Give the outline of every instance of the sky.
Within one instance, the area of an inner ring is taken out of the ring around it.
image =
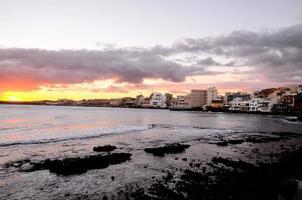
[[[0,100],[33,100],[67,98],[78,100],[85,98],[115,98],[125,96],[148,95],[151,91],[168,92],[176,94],[184,94],[193,89],[204,89],[215,85],[221,92],[242,90],[250,92],[264,88],[302,83],[302,0],[230,0],[226,1],[214,0],[67,0],[0,0]]]

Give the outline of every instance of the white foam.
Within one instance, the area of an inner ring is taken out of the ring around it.
[[[69,131],[65,131],[61,134],[59,134],[63,137],[52,137],[52,135],[38,139],[24,140],[17,141],[4,143],[0,143],[0,147],[16,145],[40,144],[58,142],[69,140],[93,138],[107,136],[117,134],[122,134],[130,132],[135,132],[147,130],[153,128],[153,125],[128,125],[126,126],[120,126],[109,128],[97,128],[87,129],[81,130],[83,129]],[[32,138],[39,135],[38,134],[32,133],[30,138]],[[36,132],[38,131],[33,131]]]

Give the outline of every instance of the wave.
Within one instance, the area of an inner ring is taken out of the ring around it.
[[[124,134],[130,132],[137,132],[155,128],[166,129],[180,129],[197,130],[202,130],[202,134],[210,135],[213,137],[213,134],[217,136],[217,135],[232,134],[230,135],[239,134],[269,134],[274,135],[278,134],[282,135],[283,134],[302,135],[301,133],[287,132],[279,132],[263,131],[255,130],[240,128],[218,128],[212,127],[194,126],[186,125],[164,124],[150,124],[148,125],[131,125],[111,128],[99,130],[92,130],[96,133],[73,135],[69,137],[32,140],[12,142],[6,143],[0,143],[0,148],[9,146],[22,145],[43,144],[61,142],[72,140],[79,140],[84,139],[97,138],[114,135],[120,134]]]
[[[212,131],[210,132],[217,131],[222,133],[243,134],[251,134],[249,133],[258,134],[273,134],[271,135],[278,134],[287,134],[302,135],[302,132],[298,132],[282,131],[265,131],[257,129],[253,129],[235,128],[220,128],[212,127],[194,126],[182,125],[164,124],[150,124],[155,128],[159,128],[178,129],[182,128],[187,129],[192,129],[207,130]]]
[[[2,127],[4,128],[0,128],[0,131],[4,131],[11,130],[19,129],[21,127]]]
[[[281,122],[288,123],[298,124],[302,123],[302,122],[298,120],[298,117],[288,117],[281,119],[283,121]]]
[[[208,130],[225,131],[232,131],[240,133],[242,132],[244,133],[248,131],[246,129],[230,128],[224,128],[208,127],[198,126],[182,125],[165,124],[150,124],[155,128],[161,128],[176,129],[180,128],[191,129]]]
[[[143,125],[139,126],[127,126],[119,127],[104,129],[97,134],[90,134],[75,136],[60,138],[53,138],[47,139],[33,140],[4,143],[0,143],[0,147],[14,146],[17,145],[26,145],[41,144],[54,143],[67,141],[72,140],[76,140],[87,139],[103,137],[113,135],[122,134],[130,132],[133,132],[142,131],[154,128],[154,126],[152,125]]]

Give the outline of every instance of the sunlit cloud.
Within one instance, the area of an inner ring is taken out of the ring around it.
[[[152,90],[173,91],[183,92],[192,89],[203,89],[209,86],[215,85],[223,90],[231,90],[238,89],[251,90],[264,87],[298,83],[302,80],[302,25],[297,25],[269,32],[234,31],[227,35],[207,38],[187,38],[177,41],[169,47],[159,45],[147,48],[139,47],[117,48],[113,45],[97,50],[55,50],[12,48],[0,48],[0,92],[29,92],[38,91],[43,92],[47,91],[57,95],[64,92],[74,93],[73,97],[83,98],[79,93],[88,92],[90,97],[94,95],[99,96],[115,96],[115,94],[124,95],[124,93],[145,92]]]

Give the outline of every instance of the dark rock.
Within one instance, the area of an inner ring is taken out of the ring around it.
[[[114,150],[117,148],[115,146],[107,145],[103,146],[98,146],[93,148],[93,151],[98,152],[109,152]]]
[[[118,164],[130,160],[131,154],[129,153],[114,153],[106,155],[93,155],[82,157],[68,158],[52,160],[48,159],[40,162],[33,163],[30,161],[27,163],[25,163],[19,167],[19,170],[29,172],[41,170],[48,170],[51,172],[61,175],[67,175],[80,174],[92,169],[100,169],[105,168],[111,165]]]
[[[114,181],[115,179],[115,177],[113,176],[111,176],[111,180]]]
[[[190,147],[190,145],[181,144],[177,143],[172,143],[174,144],[168,144],[164,146],[160,147],[150,148],[145,148],[144,151],[148,153],[152,153],[155,156],[165,156],[165,154],[180,153],[186,151],[184,150]]]
[[[11,162],[6,163],[5,166],[6,168],[13,167],[18,168],[25,164],[29,163],[32,161],[28,159],[23,159],[25,160],[19,160]]]
[[[290,132],[272,132],[271,135],[266,136],[258,135],[251,135],[246,137],[242,139],[223,139],[222,137],[221,141],[217,142],[216,145],[221,146],[225,146],[232,145],[241,144],[245,142],[252,143],[260,143],[277,142],[283,140],[287,140],[291,138],[301,137],[301,134],[294,133]]]
[[[227,146],[228,145],[228,141],[220,141],[222,142],[217,142],[216,145],[221,146]]]
[[[286,139],[293,138],[301,137],[301,134],[297,133],[289,132],[273,132],[270,134],[275,135],[281,137],[282,139]]]
[[[165,182],[172,180],[173,176],[174,175],[170,172],[167,172],[167,174],[164,178]]]
[[[78,174],[83,173],[90,169],[99,169],[108,167],[110,165],[118,164],[124,162],[128,160],[130,160],[131,154],[127,153],[112,153],[114,154],[104,155],[95,155],[89,156],[82,158],[68,158],[61,160],[55,160],[51,162],[49,162],[47,166],[46,164],[46,169],[48,168],[50,171],[59,174],[65,175],[74,174]]]
[[[241,144],[245,142],[243,139],[234,140],[236,139],[232,140],[226,140],[216,143],[218,146],[226,146],[230,144],[233,145],[237,144]]]
[[[201,163],[195,163],[194,166],[198,168],[201,166]]]

